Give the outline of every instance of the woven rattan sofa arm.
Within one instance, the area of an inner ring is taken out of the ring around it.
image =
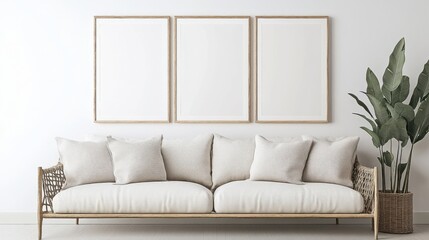
[[[63,170],[63,166],[60,162],[57,165],[49,168],[43,169],[39,167],[39,201],[40,201],[39,205],[42,212],[53,212],[53,206],[52,201],[56,194],[60,192],[64,185],[66,180]]]
[[[377,185],[376,172],[376,168],[371,168],[360,165],[358,161],[356,161],[353,171],[352,178],[353,183],[353,187],[356,191],[360,192],[364,200],[364,213],[372,213],[375,211],[376,201],[377,203],[376,194]]]

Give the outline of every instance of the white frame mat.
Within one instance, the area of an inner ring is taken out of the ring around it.
[[[99,123],[161,123],[170,121],[170,16],[96,16],[94,22],[94,52],[95,58],[94,85],[94,122]]]
[[[182,123],[246,123],[250,121],[250,103],[249,98],[250,80],[250,17],[244,16],[180,16],[175,18],[175,116],[175,122]]]
[[[328,79],[329,41],[329,18],[325,16],[307,16],[297,17],[275,16],[261,16],[256,18],[256,43],[257,47],[256,56],[257,65],[256,96],[256,122],[261,123],[324,123],[329,121],[329,83]]]

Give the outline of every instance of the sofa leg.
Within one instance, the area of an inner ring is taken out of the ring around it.
[[[42,238],[42,233],[43,215],[43,210],[42,195],[43,197],[42,188],[42,169],[40,166],[38,169],[38,198],[37,213],[38,231],[38,240],[41,240]]]
[[[41,240],[42,238],[42,229],[43,221],[43,217],[38,217],[38,240]]]
[[[378,221],[378,217],[374,217],[373,222],[373,223],[374,239],[377,240],[378,238],[378,225],[379,225]]]
[[[336,225],[339,225],[339,218],[336,218]]]
[[[374,194],[373,213],[373,221],[374,239],[376,239],[377,240],[378,238],[379,218],[379,210],[378,193],[377,172],[377,167],[375,167],[374,170]]]
[[[79,225],[79,218],[76,218],[76,225]]]

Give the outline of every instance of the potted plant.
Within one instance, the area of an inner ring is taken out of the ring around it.
[[[425,64],[422,73],[418,76],[418,81],[409,101],[407,100],[410,90],[410,81],[408,76],[403,75],[403,68],[405,60],[405,41],[402,37],[395,47],[389,59],[389,63],[384,73],[382,87],[376,76],[370,68],[367,69],[366,76],[367,87],[366,92],[362,92],[368,99],[372,107],[372,111],[356,95],[349,93],[364,110],[366,114],[353,113],[368,122],[372,128],[360,127],[371,136],[373,145],[378,149],[379,156],[377,158],[381,166],[381,189],[379,193],[379,225],[380,231],[390,233],[411,233],[413,229],[413,210],[412,195],[409,191],[410,172],[414,146],[424,138],[429,130],[429,61]]]

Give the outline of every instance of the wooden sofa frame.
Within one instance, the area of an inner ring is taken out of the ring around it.
[[[342,214],[333,213],[313,214],[315,213],[289,214],[265,213],[246,214],[242,213],[233,214],[231,213],[226,214],[220,213],[204,213],[200,214],[194,213],[172,213],[168,214],[162,213],[115,213],[109,214],[77,213],[70,214],[58,213],[53,213],[53,205],[52,201],[56,194],[60,192],[65,182],[65,176],[63,171],[63,167],[60,163],[53,167],[45,169],[38,167],[38,239],[42,240],[42,229],[43,219],[54,218],[71,218],[76,219],[76,224],[79,224],[79,218],[335,218],[338,225],[338,218],[371,218],[373,224],[374,238],[378,240],[378,201],[377,168],[372,168],[364,167],[357,162],[354,166],[352,177],[354,189],[362,194],[364,201],[364,212],[355,214],[342,213]]]

